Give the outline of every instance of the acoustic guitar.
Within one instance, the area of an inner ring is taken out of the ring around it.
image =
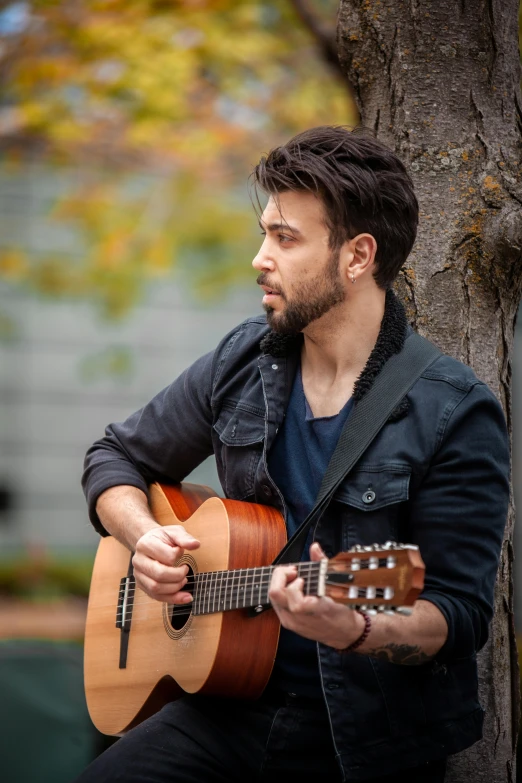
[[[269,603],[268,592],[273,566],[269,566],[286,542],[286,526],[282,515],[272,507],[218,498],[210,488],[187,484],[174,487],[155,484],[150,487],[151,510],[160,525],[182,524],[202,545],[195,552],[185,552],[178,562],[189,565],[188,582],[184,589],[192,591],[193,601],[187,606],[170,605],[150,598],[135,585],[130,552],[112,536],[101,539],[93,568],[86,624],[84,670],[87,705],[94,724],[104,734],[121,735],[154,713],[166,703],[187,693],[224,695],[234,698],[256,699],[261,695],[270,677],[277,648],[280,624],[272,609],[264,610]],[[412,605],[423,588],[424,566],[417,547],[388,543],[383,546],[357,547],[328,560],[296,564],[307,595],[326,595],[349,606],[387,612]]]

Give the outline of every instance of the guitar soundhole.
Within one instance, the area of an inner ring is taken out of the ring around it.
[[[191,617],[191,604],[186,605],[174,605],[169,608],[169,617],[171,625],[177,632],[183,628]],[[193,593],[194,577],[194,572],[190,566],[187,575],[187,582],[183,589],[184,592]]]

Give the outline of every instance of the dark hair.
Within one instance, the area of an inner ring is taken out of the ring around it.
[[[286,191],[309,191],[316,194],[324,203],[330,235],[330,248],[339,249],[344,242],[360,233],[368,233],[375,237],[377,245],[375,281],[384,290],[391,286],[414,244],[418,221],[418,204],[411,179],[403,163],[393,152],[363,129],[358,128],[353,131],[341,126],[319,126],[301,133],[261,158],[251,175],[259,208],[258,187],[272,197]]]

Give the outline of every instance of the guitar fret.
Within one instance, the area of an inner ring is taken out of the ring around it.
[[[230,573],[229,570],[226,574],[225,591],[224,604],[223,609],[225,610],[229,608],[228,604],[229,596],[229,575]]]
[[[213,592],[212,599],[212,608],[214,613],[218,610],[218,606],[217,602],[218,600],[217,595],[218,573],[219,572],[213,572],[214,574]]]
[[[262,573],[262,577],[260,581],[259,600],[259,605],[269,604],[268,591],[271,579],[273,568],[271,567],[266,567],[261,569]]]
[[[238,573],[237,596],[237,600],[236,605],[239,609],[240,603],[244,596],[244,572],[243,574],[244,569],[240,569]]]
[[[235,593],[235,608],[238,608],[239,604],[239,574],[236,570],[235,574],[233,586],[233,598]]]
[[[212,600],[213,596],[213,584],[214,572],[210,572],[210,576],[208,586],[207,612],[210,613],[212,612],[211,605]]]
[[[249,589],[252,590],[253,577],[252,576],[252,569],[244,569],[244,576],[243,599],[243,609],[250,604],[250,598]]]
[[[303,578],[304,582],[303,590],[305,595],[317,595],[319,579],[319,563],[299,563],[297,566],[299,577]]]
[[[220,572],[219,575],[218,579],[219,583],[218,606],[218,610],[223,610],[222,601],[223,577],[223,572]]]
[[[243,608],[250,604],[250,597],[252,589],[253,583],[252,569],[244,569],[244,579],[243,602]],[[250,595],[247,593],[250,587]]]
[[[256,605],[255,604],[254,594],[255,580],[255,574],[256,570],[254,567],[251,579],[250,592],[250,606]]]

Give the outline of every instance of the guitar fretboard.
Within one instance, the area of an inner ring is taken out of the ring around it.
[[[268,592],[274,566],[200,573],[195,576],[193,593],[192,614],[197,615],[207,614],[241,608],[261,606],[269,604]],[[304,579],[304,591],[306,595],[317,595],[319,591],[321,563],[317,562],[305,562],[296,564],[298,571],[298,576]]]

